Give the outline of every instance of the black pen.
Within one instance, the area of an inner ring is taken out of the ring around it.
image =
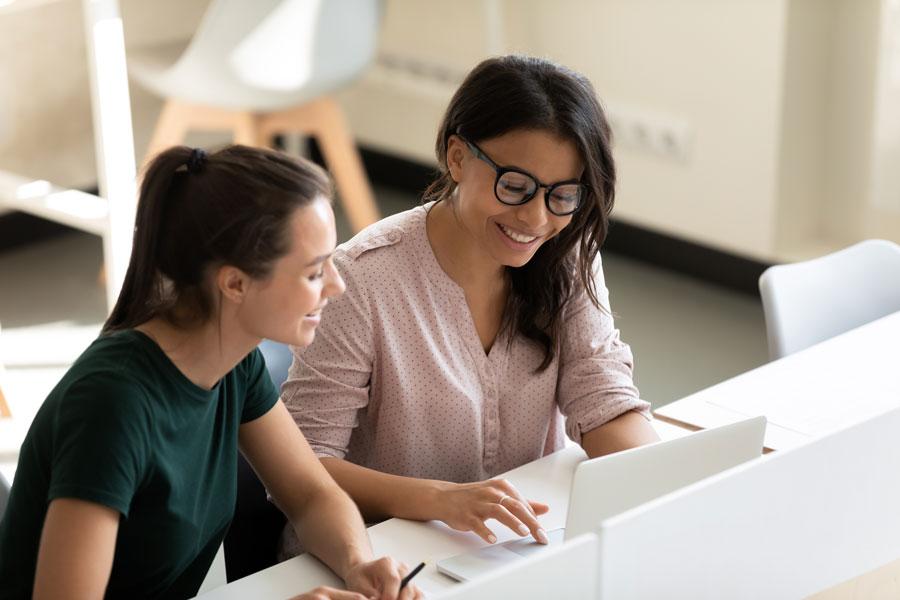
[[[404,577],[401,581],[399,589],[402,591],[413,578],[416,575],[424,568],[426,564],[425,562],[422,562],[417,566]]]

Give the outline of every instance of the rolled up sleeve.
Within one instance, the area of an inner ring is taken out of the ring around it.
[[[349,258],[336,253],[335,261],[345,280],[348,293],[330,301],[323,311],[322,320],[313,343],[307,348],[292,347],[294,358],[282,391],[282,399],[317,456],[342,458],[346,456],[352,432],[358,424],[358,412],[368,406],[373,351],[371,314],[367,304],[365,289],[356,289],[356,282],[347,269],[341,268]]]
[[[557,396],[559,407],[566,420],[566,434],[575,442],[581,444],[582,435],[629,411],[639,411],[645,418],[650,419],[650,404],[639,397],[639,393],[633,382],[633,359],[630,347],[621,340],[609,307],[608,296],[599,256],[594,267],[595,282],[602,308],[595,307],[582,286],[575,290],[566,310],[560,346],[560,373],[557,385]]]

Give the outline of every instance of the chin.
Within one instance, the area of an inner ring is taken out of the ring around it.
[[[507,255],[500,260],[498,262],[505,267],[516,268],[521,268],[528,264],[534,258],[534,253],[525,257],[516,255],[512,256]]]
[[[309,346],[313,342],[314,338],[314,334],[304,334],[296,337],[291,343],[291,345],[301,348],[305,348]]]
[[[298,333],[296,341],[294,345],[304,348],[310,345],[314,341],[316,330],[315,328],[309,328],[305,327]]]
[[[310,345],[314,339],[315,335],[315,330],[306,331],[306,327],[298,330],[292,335],[285,335],[274,337],[268,337],[268,339],[287,345],[304,348]]]

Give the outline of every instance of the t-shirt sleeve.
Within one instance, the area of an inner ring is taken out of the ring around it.
[[[241,416],[241,423],[246,423],[254,420],[264,415],[274,406],[278,399],[278,393],[267,370],[264,358],[260,350],[256,347],[244,360],[245,371],[247,375],[247,390]]]
[[[58,406],[54,424],[48,502],[58,498],[74,498],[94,502],[114,509],[127,517],[132,500],[143,479],[150,456],[151,422],[143,389],[136,384],[125,381],[117,381],[115,377],[96,374],[73,383]]]
[[[599,254],[594,266],[594,281],[602,308],[595,307],[583,286],[578,285],[566,311],[560,349],[560,376],[558,381],[557,396],[560,409],[566,419],[566,431],[570,438],[580,444],[582,435],[629,411],[637,411],[650,420],[649,403],[641,399],[632,379],[633,360],[630,348],[619,337],[608,302],[608,291],[605,285]]]

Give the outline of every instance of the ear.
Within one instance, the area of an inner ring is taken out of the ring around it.
[[[459,183],[462,177],[462,164],[465,157],[467,149],[464,142],[457,135],[451,135],[448,142],[446,157],[448,171],[454,182]]]
[[[241,270],[233,266],[226,265],[219,268],[216,274],[216,285],[224,298],[234,303],[238,304],[242,303],[246,295],[249,285],[249,277]]]

